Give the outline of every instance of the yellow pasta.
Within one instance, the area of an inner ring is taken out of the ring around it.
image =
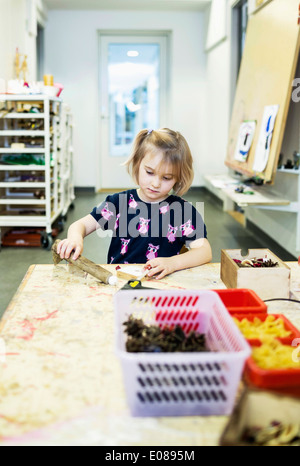
[[[260,339],[268,335],[275,337],[285,337],[290,336],[292,332],[286,329],[284,322],[282,318],[276,318],[270,315],[263,321],[257,317],[255,317],[252,322],[245,318],[240,321],[234,317],[234,321],[239,328],[243,334],[247,339]]]
[[[293,355],[294,347],[283,344],[277,340],[269,337],[263,339],[263,344],[259,347],[252,347],[252,356],[255,362],[260,368],[265,369],[280,369],[295,368],[300,369],[300,362],[294,360]]]

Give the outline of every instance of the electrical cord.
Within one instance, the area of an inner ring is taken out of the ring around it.
[[[284,301],[288,301],[293,302],[300,303],[300,300],[296,300],[287,298],[274,298],[265,300],[263,301],[265,302],[281,300]]]

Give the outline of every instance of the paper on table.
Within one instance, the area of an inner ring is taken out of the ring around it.
[[[253,170],[257,172],[262,172],[265,168],[267,164],[269,155],[272,136],[276,117],[279,109],[279,105],[265,106],[261,128],[259,138],[257,145],[255,154],[255,158],[253,166]]]
[[[244,121],[240,126],[238,138],[234,157],[236,161],[237,160],[244,163],[247,159],[248,155],[253,139],[255,129],[256,125],[256,121]]]

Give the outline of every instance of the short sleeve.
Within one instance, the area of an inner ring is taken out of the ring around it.
[[[102,203],[95,207],[90,214],[93,216],[98,223],[100,228],[103,230],[114,230],[117,218],[118,206],[118,199],[116,195],[108,195]]]
[[[181,233],[182,237],[182,242],[187,246],[192,242],[198,239],[203,238],[207,238],[207,230],[202,216],[200,213],[192,204],[185,201],[184,210],[183,222],[180,226]]]

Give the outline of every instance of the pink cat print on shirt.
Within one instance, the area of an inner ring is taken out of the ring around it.
[[[170,207],[169,204],[167,204],[165,205],[160,208],[160,213],[162,214],[166,214],[169,210]]]
[[[147,250],[146,257],[149,260],[154,259],[158,254],[157,252],[159,248],[159,245],[156,246],[150,243],[149,242]]]
[[[174,242],[176,239],[176,233],[178,229],[178,227],[173,227],[173,226],[169,224],[168,226],[168,230],[167,237],[169,242]]]
[[[108,209],[108,204],[107,202],[101,211],[101,215],[107,220],[111,219],[110,218],[113,214],[113,212]]]
[[[139,220],[138,230],[140,233],[141,234],[146,234],[148,232],[150,219],[147,219],[140,217]]]
[[[183,236],[189,236],[195,229],[193,225],[191,224],[191,220],[189,219],[188,221],[180,226],[181,231],[183,232]]]
[[[129,208],[131,208],[136,209],[138,205],[132,194],[130,194],[130,199],[128,203]]]
[[[122,255],[126,254],[126,253],[128,249],[128,245],[130,241],[130,239],[127,239],[121,238],[122,247],[120,252]]]

